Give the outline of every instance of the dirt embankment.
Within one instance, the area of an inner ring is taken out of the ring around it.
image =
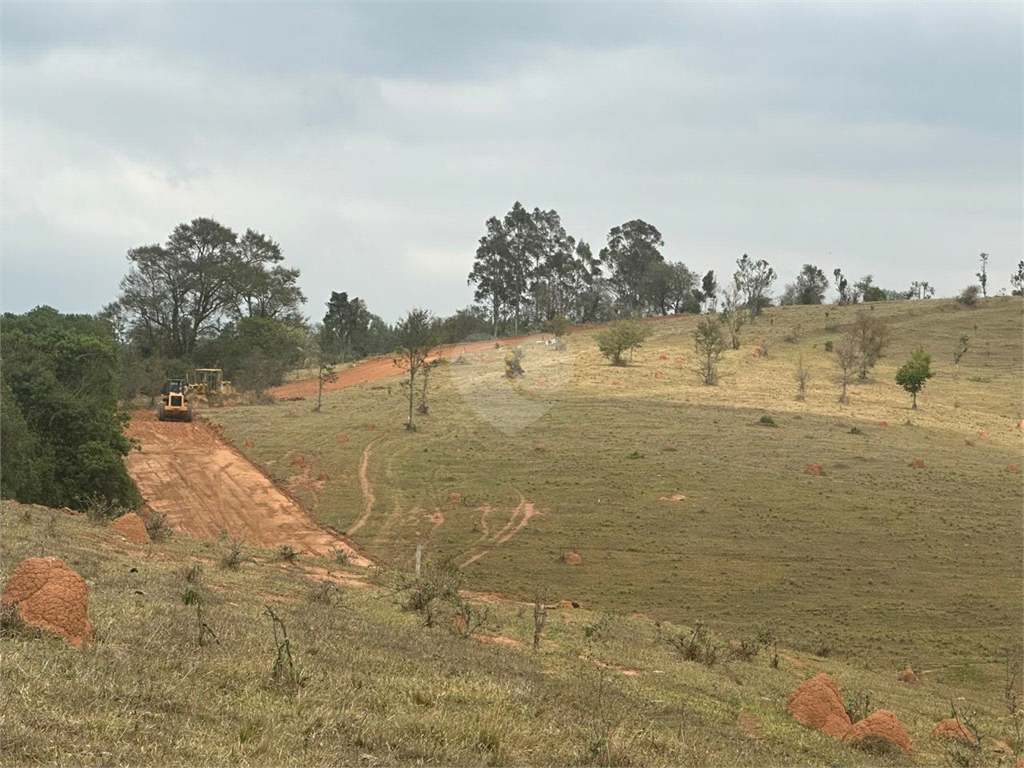
[[[325,556],[336,550],[346,550],[353,565],[369,565],[370,561],[358,553],[346,537],[313,519],[298,503],[275,486],[272,481],[237,451],[221,440],[203,419],[192,422],[158,422],[153,412],[135,412],[128,432],[129,436],[139,441],[142,451],[134,451],[124,460],[129,472],[135,480],[145,501],[152,509],[163,513],[175,529],[198,538],[218,538],[222,533],[254,546],[273,548],[288,545],[296,551]]]
[[[332,391],[400,375],[404,372],[397,366],[391,356],[382,356],[368,359],[350,368],[337,371],[337,379],[324,385],[324,391]],[[288,397],[308,397],[316,395],[318,384],[316,377],[286,383],[270,389],[270,393],[279,400]],[[466,353],[494,348],[494,340],[440,346],[431,359],[450,358]],[[539,335],[500,339],[501,346],[513,346]]]

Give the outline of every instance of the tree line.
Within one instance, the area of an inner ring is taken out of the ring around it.
[[[127,251],[128,268],[115,301],[105,307],[98,316],[110,325],[121,354],[122,396],[149,395],[159,390],[165,376],[181,376],[194,367],[219,367],[241,390],[262,390],[280,383],[288,370],[304,366],[337,365],[372,355],[392,353],[400,344],[400,323],[390,324],[372,312],[363,298],[332,290],[322,318],[312,324],[303,314],[306,298],[298,285],[300,270],[286,265],[281,246],[268,235],[248,228],[241,235],[211,218],[198,218],[175,227],[165,243],[140,246]],[[487,219],[467,280],[474,289],[474,303],[448,317],[430,318],[438,344],[540,330],[557,320],[578,323],[604,322],[625,317],[722,311],[733,331],[770,304],[777,273],[766,260],[741,256],[731,277],[720,281],[713,269],[702,273],[664,257],[664,238],[654,225],[637,218],[611,228],[596,256],[590,244],[567,233],[557,210],[528,209],[517,201],[508,213]],[[915,281],[908,291],[887,290],[875,285],[871,274],[854,281],[835,268],[830,279],[820,267],[806,263],[793,281],[782,288],[779,304],[821,304],[833,285],[840,304],[931,297],[935,289],[924,281]],[[1015,290],[1024,285],[1024,261],[1013,280]],[[987,285],[987,255],[982,253],[982,291]]]

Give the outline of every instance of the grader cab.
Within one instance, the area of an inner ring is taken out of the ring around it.
[[[198,400],[212,406],[223,404],[228,397],[236,394],[236,390],[232,386],[230,381],[223,379],[223,369],[205,368],[197,368],[191,373],[188,387],[189,393]]]

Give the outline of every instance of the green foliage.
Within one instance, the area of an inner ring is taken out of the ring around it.
[[[793,303],[802,305],[819,304],[823,302],[825,293],[829,286],[829,281],[822,270],[816,266],[809,264],[805,264],[796,279],[794,287],[794,299]]]
[[[4,444],[3,474],[0,485],[4,497],[61,507],[84,509],[84,499],[95,495],[132,509],[138,504],[138,493],[121,460],[132,448],[122,429],[129,416],[118,407],[119,354],[107,323],[85,315],[63,315],[46,306],[19,316],[6,313],[0,335],[3,358],[3,404],[0,413]]]
[[[925,352],[922,347],[918,345],[912,353],[909,359],[896,373],[895,381],[903,387],[912,397],[912,408],[917,409],[916,399],[917,395],[924,387],[927,381],[934,375],[930,368],[931,356]]]
[[[573,327],[572,321],[562,315],[556,315],[545,322],[542,326],[542,330],[553,335],[559,340],[570,333]]]
[[[636,321],[628,320],[621,320],[613,323],[606,329],[596,334],[595,338],[602,355],[610,360],[611,364],[615,366],[624,366],[628,363],[624,358],[624,354],[628,349],[631,358],[634,350],[639,349],[650,334],[650,330]]]
[[[285,372],[302,364],[305,356],[306,332],[299,326],[277,319],[257,316],[245,318],[228,324],[217,337],[201,345],[195,355],[195,361],[203,366],[224,368],[226,376],[238,390],[260,392],[282,383]]]
[[[719,645],[714,639],[706,627],[701,623],[697,623],[689,633],[683,633],[670,640],[684,660],[698,662],[710,667],[714,666],[718,659]]]
[[[726,350],[727,344],[723,330],[723,323],[714,318],[701,318],[694,332],[695,349],[699,357],[699,370],[703,383],[710,386],[718,383],[717,363]]]
[[[611,271],[611,284],[627,308],[636,311],[642,309],[645,277],[653,264],[665,262],[659,249],[665,245],[662,235],[654,226],[640,219],[636,219],[612,228],[608,234],[606,247],[602,248],[599,255],[600,259]]]
[[[1020,261],[1017,268],[1017,271],[1011,275],[1010,280],[1012,287],[1012,295],[1017,296],[1024,295],[1024,261]]]
[[[323,348],[332,362],[337,361],[343,362],[353,355],[360,356],[367,354],[367,344],[372,316],[363,300],[357,297],[349,298],[346,292],[332,292],[323,319]]]
[[[764,307],[768,305],[767,292],[777,275],[774,269],[763,259],[754,261],[745,253],[737,262],[738,269],[734,275],[734,281],[744,298],[743,305],[750,311],[750,318],[752,323]]]
[[[437,345],[436,324],[432,315],[429,311],[417,308],[409,311],[396,328],[396,335],[399,345],[395,353],[394,364],[408,372],[406,386],[408,394],[409,412],[407,429],[415,430],[413,415],[414,400],[416,395],[415,382],[416,377],[427,364],[427,359]]]
[[[771,427],[777,427],[776,423],[771,415],[765,414],[760,417],[759,422],[761,425]]]
[[[122,293],[116,302],[104,309],[105,315],[122,328],[125,335],[139,345],[144,354],[176,359],[191,356],[202,339],[210,337],[215,329],[224,322],[256,317],[297,323],[299,305],[306,300],[297,284],[300,270],[281,267],[283,257],[279,245],[269,238],[250,229],[240,238],[229,228],[212,219],[198,218],[174,228],[165,245],[148,245],[128,251],[129,271],[120,283]]]

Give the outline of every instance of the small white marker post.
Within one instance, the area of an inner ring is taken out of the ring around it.
[[[419,579],[421,567],[422,553],[422,544],[418,543],[416,548],[415,559],[415,577]]]

